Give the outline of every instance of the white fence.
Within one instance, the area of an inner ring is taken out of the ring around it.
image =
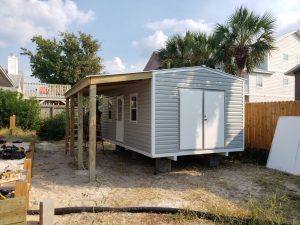
[[[24,83],[23,90],[23,94],[25,99],[32,98],[30,97],[35,97],[39,99],[62,99],[66,98],[64,96],[65,92],[69,90],[71,87],[71,85],[50,84],[41,83]]]

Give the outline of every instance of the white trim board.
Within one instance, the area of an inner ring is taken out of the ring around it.
[[[179,152],[173,153],[167,153],[155,154],[153,155],[149,153],[142,150],[138,149],[134,147],[129,146],[117,141],[113,141],[113,140],[107,138],[103,138],[103,139],[112,143],[123,147],[149,157],[152,158],[162,158],[164,157],[173,159],[171,160],[176,160],[177,158],[177,156],[194,155],[209,154],[218,153],[224,153],[226,154],[230,152],[237,152],[245,150],[242,148],[232,148],[228,149],[222,148],[223,149],[206,150],[186,151]]]

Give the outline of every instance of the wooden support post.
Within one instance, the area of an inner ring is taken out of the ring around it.
[[[96,159],[96,92],[97,86],[95,85],[90,85],[89,88],[89,172],[90,182],[91,182],[95,181]]]
[[[75,129],[74,131],[75,115],[75,101],[74,97],[71,97],[71,101],[70,118],[70,154],[73,158],[74,154],[74,135]]]
[[[15,197],[25,197],[26,199],[26,209],[28,209],[29,205],[29,187],[27,181],[16,181],[15,186]]]
[[[40,207],[39,220],[39,224],[42,225],[53,225],[54,223],[54,206],[52,201],[48,199],[49,200],[45,200],[41,202],[40,203]]]
[[[82,92],[78,92],[78,138],[77,145],[78,152],[77,150],[78,156],[77,154],[78,162],[78,168],[79,170],[83,169],[83,97]]]
[[[70,122],[69,107],[69,98],[67,98],[66,101],[66,123],[65,134],[66,132],[65,137],[65,153],[67,154],[69,151],[69,142],[70,128],[69,126]]]

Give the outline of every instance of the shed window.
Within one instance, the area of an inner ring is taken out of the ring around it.
[[[137,122],[137,94],[134,94],[130,95],[130,121],[133,122]]]
[[[263,86],[263,77],[261,75],[257,75],[256,78],[256,87],[258,88],[262,88]]]
[[[283,54],[283,59],[284,61],[288,61],[288,54]]]
[[[111,120],[112,120],[112,101],[110,98],[108,101],[108,119]]]

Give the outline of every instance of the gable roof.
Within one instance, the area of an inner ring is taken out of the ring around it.
[[[14,85],[13,81],[11,79],[8,75],[6,71],[1,67],[1,64],[0,67],[0,86],[5,87],[13,87]]]
[[[143,71],[146,71],[157,70],[161,68],[160,62],[159,60],[159,56],[157,51],[153,51],[153,52],[146,65]]]
[[[283,35],[276,39],[275,42],[276,42],[280,41],[289,36],[293,34],[295,34],[299,36],[300,38],[300,30],[298,29],[293,31]]]

